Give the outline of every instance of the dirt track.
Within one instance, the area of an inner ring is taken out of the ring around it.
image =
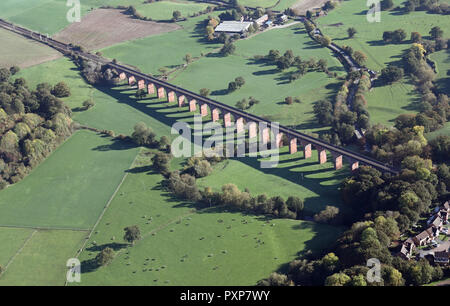
[[[174,23],[166,23],[138,20],[122,13],[122,10],[114,9],[98,9],[91,12],[83,18],[80,23],[74,23],[53,36],[54,39],[67,43],[72,43],[81,45],[89,50],[94,50],[104,48],[121,42],[172,31],[182,28]]]

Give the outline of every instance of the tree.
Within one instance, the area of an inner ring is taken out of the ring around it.
[[[10,78],[11,74],[9,70],[5,68],[1,68],[0,71],[0,82],[4,82],[8,80]]]
[[[406,39],[407,35],[404,29],[398,29],[393,32],[393,36],[392,38],[394,42],[399,43]]]
[[[416,32],[411,32],[411,41],[414,43],[420,43],[422,41],[422,37],[420,33]]]
[[[330,101],[324,100],[320,100],[315,104],[313,108],[315,115],[321,125],[329,125],[332,123],[333,119],[332,112],[333,114],[333,107]]]
[[[357,30],[353,27],[351,27],[347,29],[347,31],[349,38],[353,38],[357,32]]]
[[[315,221],[319,223],[331,223],[337,220],[336,219],[336,218],[339,214],[339,208],[332,206],[327,205],[326,208],[319,213],[314,215],[314,221]]]
[[[181,12],[177,10],[175,11],[173,11],[173,20],[176,21],[179,19],[180,19],[181,15]]]
[[[227,56],[233,54],[235,51],[235,46],[234,44],[230,42],[226,42],[221,49],[220,52],[223,56]]]
[[[400,80],[403,78],[403,69],[392,65],[382,69],[380,79],[384,81],[385,83],[390,84],[391,84]]]
[[[325,47],[330,45],[332,41],[330,37],[326,35],[317,35],[315,36],[317,41],[323,46],[325,46]]]
[[[241,76],[236,78],[235,77],[235,81],[239,89],[241,87],[245,84],[245,79]]]
[[[17,66],[12,66],[12,68],[11,66],[9,70],[11,74],[12,75],[13,75],[17,74],[20,70],[21,69]]]
[[[359,51],[355,51],[353,55],[353,57],[357,64],[362,65],[363,65],[363,64],[367,59],[367,57],[363,52]]]
[[[150,127],[147,127],[145,123],[141,122],[138,122],[134,127],[134,132],[133,132],[131,137],[136,144],[141,145],[152,145],[154,142],[156,136],[155,134]]]
[[[53,88],[51,92],[53,95],[59,98],[67,97],[71,94],[69,86],[64,82],[58,82]]]
[[[250,106],[247,100],[248,99],[243,98],[242,100],[238,101],[235,105],[238,109],[245,110],[249,108]]]
[[[206,88],[201,88],[199,92],[201,96],[207,97],[210,93],[210,90]]]
[[[142,237],[141,236],[141,235],[139,227],[136,225],[132,225],[134,226],[131,226],[124,228],[125,233],[124,236],[124,240],[132,244],[133,244]]]
[[[135,97],[138,99],[142,99],[146,97],[147,93],[145,89],[138,89],[135,94]]]
[[[112,262],[112,261],[114,258],[114,252],[112,248],[108,247],[106,247],[97,255],[95,259],[96,263],[100,266],[105,266]]]
[[[83,104],[82,103],[84,109],[86,110],[92,108],[95,104],[93,100],[91,99],[84,101]]]
[[[191,54],[186,54],[184,58],[184,59],[186,63],[186,64],[190,64],[192,62],[192,58]]]
[[[287,275],[281,274],[276,272],[272,272],[269,277],[258,282],[258,286],[291,286],[294,284],[288,279]]]
[[[228,86],[228,91],[231,92],[235,91],[238,87],[237,83],[234,81],[233,81],[229,83]]]
[[[286,202],[288,209],[296,213],[298,218],[300,214],[302,212],[304,208],[304,204],[303,200],[298,197],[294,196],[289,196]]]
[[[435,40],[439,38],[442,38],[443,34],[443,30],[438,26],[436,26],[432,28],[429,33],[432,38],[433,39]]]
[[[393,1],[391,0],[382,0],[381,3],[381,9],[383,10],[387,10],[391,9],[394,5]]]
[[[344,273],[340,272],[342,273],[336,273],[332,275],[327,277],[325,281],[325,286],[344,286],[350,283],[351,279],[349,276]]]

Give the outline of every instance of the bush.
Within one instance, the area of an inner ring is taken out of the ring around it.
[[[83,104],[82,103],[84,109],[87,110],[91,108],[95,105],[95,102],[91,99],[84,101]]]

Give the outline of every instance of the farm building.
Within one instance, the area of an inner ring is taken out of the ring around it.
[[[254,21],[260,26],[262,26],[269,18],[267,14],[264,15]]]
[[[238,34],[243,34],[247,32],[249,27],[254,22],[236,21],[224,21],[218,25],[215,29],[215,33]]]

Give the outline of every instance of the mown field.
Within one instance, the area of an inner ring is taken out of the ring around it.
[[[430,14],[422,11],[405,14],[397,10],[383,11],[381,17],[381,23],[369,23],[366,18],[367,7],[364,1],[349,0],[343,2],[326,16],[317,19],[321,29],[339,45],[349,45],[355,50],[361,51],[368,56],[366,66],[378,72],[388,64],[398,64],[404,51],[411,47],[410,35],[411,31],[417,31],[425,38],[429,38],[429,32],[432,27],[439,26],[443,29],[448,29],[450,25],[450,20],[447,16]],[[376,87],[366,95],[372,123],[380,123],[392,125],[392,120],[401,113],[417,111],[416,104],[419,95],[413,91],[413,87],[409,79],[404,77],[403,82],[389,86]],[[408,36],[404,43],[396,44],[385,44],[382,39],[383,32],[396,30],[401,28],[405,30]],[[350,26],[357,29],[357,34],[353,39],[348,38],[347,30]],[[395,6],[400,6],[403,0],[394,0]]]
[[[153,173],[149,167],[143,167],[138,163],[130,173],[93,234],[80,258],[83,264],[81,285],[114,285],[118,284],[139,285],[252,285],[272,271],[282,268],[284,264],[296,257],[297,252],[307,249],[316,250],[325,247],[335,239],[340,229],[304,221],[274,219],[270,221],[260,217],[228,212],[214,208],[195,211],[193,204],[174,199],[159,187],[162,177],[158,174]],[[109,266],[98,268],[90,262],[103,247],[112,247],[116,252],[116,257]],[[123,228],[134,224],[140,227],[143,239],[130,248],[123,241]],[[141,160],[143,166],[148,164]]]

